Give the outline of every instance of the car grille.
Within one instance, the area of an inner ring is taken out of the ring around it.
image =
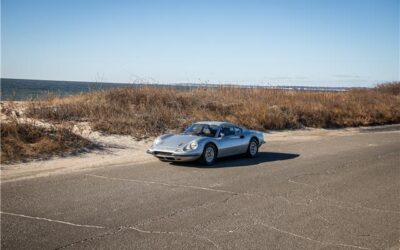
[[[156,155],[160,154],[165,155],[171,155],[174,153],[168,152],[158,151],[154,151],[155,156]]]

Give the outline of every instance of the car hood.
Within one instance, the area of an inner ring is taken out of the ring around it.
[[[162,139],[162,141],[158,144],[156,146],[157,148],[176,149],[184,146],[190,142],[197,139],[202,138],[198,136],[188,135],[172,135]]]

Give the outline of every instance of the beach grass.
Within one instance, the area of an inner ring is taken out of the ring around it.
[[[85,148],[92,146],[94,144],[86,139],[76,134],[65,128],[49,128],[38,126],[33,123],[25,123],[15,120],[13,121],[1,122],[1,163],[10,163],[29,160],[48,158],[55,155],[62,156],[68,154],[75,153]]]
[[[205,120],[229,121],[242,126],[263,131],[274,129],[296,129],[305,127],[322,128],[334,128],[378,125],[400,123],[400,81],[378,85],[375,89],[356,89],[340,92],[312,91],[301,91],[257,88],[219,87],[198,88],[188,91],[178,90],[174,88],[160,88],[148,86],[104,90],[67,97],[60,97],[54,96],[47,99],[30,102],[27,114],[31,117],[57,123],[88,121],[93,129],[110,134],[131,135],[139,139],[158,135],[171,130],[180,130],[194,122]]]

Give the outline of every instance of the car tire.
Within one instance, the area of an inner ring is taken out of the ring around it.
[[[209,166],[213,165],[215,162],[217,158],[217,149],[215,145],[210,143],[204,147],[204,148],[203,152],[201,156],[201,162],[206,165]]]
[[[250,158],[253,158],[257,156],[259,145],[258,146],[258,141],[254,138],[252,138],[249,143],[246,155]]]

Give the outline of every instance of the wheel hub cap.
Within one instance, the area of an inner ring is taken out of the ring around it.
[[[214,152],[213,148],[209,147],[210,148],[207,148],[205,156],[206,156],[206,161],[209,162],[213,161],[214,157]]]
[[[250,145],[250,153],[251,155],[255,155],[257,152],[257,146],[255,142],[252,142]]]

